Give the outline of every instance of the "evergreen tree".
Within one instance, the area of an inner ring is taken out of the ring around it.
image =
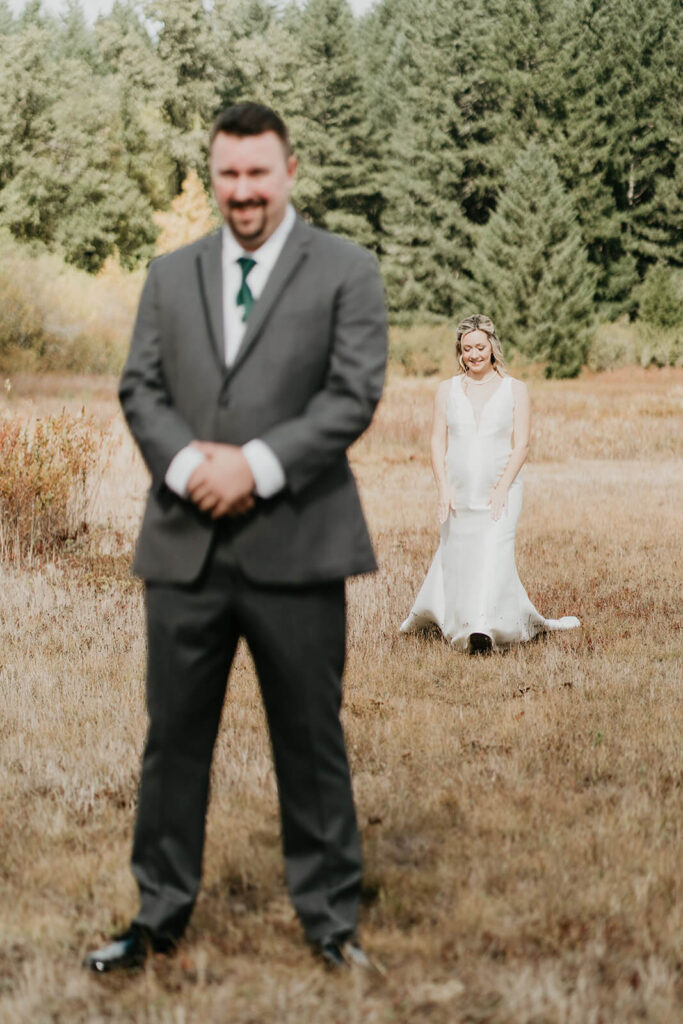
[[[88,26],[80,0],[66,0],[65,8],[60,17],[60,30],[55,40],[59,48],[60,54],[67,59],[76,59],[88,64],[95,70],[97,59],[97,53],[95,41],[92,30]]]
[[[219,84],[221,76],[221,64],[218,42],[212,28],[211,17],[202,0],[146,0],[145,13],[157,24],[156,51],[162,71],[158,94],[163,117],[168,127],[168,148],[175,165],[174,193],[179,191],[189,169],[204,169],[206,161],[206,140],[207,130],[219,104]]]
[[[462,247],[464,222],[458,203],[457,184],[461,177],[462,165],[449,137],[453,70],[444,55],[454,37],[453,8],[438,0],[429,1],[410,16],[410,5],[402,5],[390,27],[395,57],[401,54],[403,66],[393,68],[400,100],[394,109],[383,190],[386,202],[382,220],[382,262],[391,310],[421,316],[432,312],[449,314],[451,283],[459,268],[458,254]],[[383,94],[391,90],[391,81],[385,78]],[[439,6],[447,19],[442,24],[439,20]]]
[[[108,87],[116,94],[124,148],[127,156],[127,173],[155,210],[164,207],[176,192],[177,165],[173,159],[169,128],[162,112],[163,90],[166,86],[166,75],[146,25],[131,0],[117,0],[109,14],[98,19],[94,31],[97,47],[100,79],[99,88]]]
[[[12,179],[26,152],[36,145],[46,144],[50,134],[50,126],[47,113],[54,100],[54,80],[57,76],[57,67],[49,59],[51,33],[39,24],[30,23],[25,27],[0,38],[0,190]],[[3,195],[0,191],[0,207]]]
[[[115,249],[128,266],[150,251],[155,235],[151,206],[128,173],[128,156],[123,140],[116,93],[108,79],[101,79],[95,88],[92,67],[76,59],[67,60],[51,47],[54,31],[31,23],[27,28],[0,39],[6,59],[0,70],[0,220],[18,238],[60,247],[68,260],[88,270],[97,270]]]
[[[683,27],[675,0],[575,0],[562,11],[567,43],[557,58],[565,88],[563,104],[557,113],[555,128],[555,153],[565,185],[571,189],[591,261],[599,268],[598,298],[610,316],[633,308],[633,288],[650,264],[658,259],[679,264],[683,261],[683,188],[681,158],[681,67],[683,63]]]
[[[665,329],[683,327],[683,272],[673,270],[662,263],[653,265],[648,271],[644,280],[637,290],[638,308],[638,315],[640,319],[656,328]]]
[[[471,268],[472,280],[470,286],[462,291],[463,307],[489,314],[497,324],[501,336],[529,358],[545,360],[547,376],[568,377],[577,375],[584,361],[593,314],[594,271],[589,265],[571,199],[562,186],[555,164],[539,145],[531,143],[521,154],[509,172],[495,212],[482,230]]]
[[[7,0],[0,0],[0,35],[7,35],[14,29],[14,20],[11,9]]]
[[[213,9],[212,24],[219,40],[224,70],[221,76],[219,107],[225,107],[247,97],[272,107],[289,121],[291,113],[300,114],[292,100],[294,84],[299,78],[302,62],[299,42],[294,32],[289,31],[275,4],[269,0],[217,0]]]
[[[18,14],[17,21],[17,27],[20,31],[32,26],[42,28],[48,28],[53,31],[57,30],[57,22],[53,15],[47,12],[43,9],[42,0],[29,0]]]
[[[367,245],[373,243],[372,210],[378,198],[373,149],[369,135],[366,106],[360,75],[356,26],[347,0],[308,0],[300,20],[301,71],[291,98],[297,109],[291,127],[301,160],[296,198],[302,211],[316,223]]]

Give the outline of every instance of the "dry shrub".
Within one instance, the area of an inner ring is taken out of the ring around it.
[[[33,300],[31,289],[34,283],[35,273],[29,262],[3,253],[0,274],[0,356],[4,356],[10,348],[30,349],[41,336],[42,326],[40,314]]]
[[[423,325],[406,327],[393,326],[390,331],[390,359],[393,364],[402,367],[406,374],[423,377],[445,372],[443,368],[451,363],[455,339],[454,325],[448,324],[440,325]]]
[[[0,459],[3,465],[0,480],[0,555],[3,559],[29,563],[53,555],[87,529],[86,515],[89,498],[89,479],[97,458],[98,439],[93,427],[92,419],[82,414],[77,418],[63,411],[59,416],[38,419],[30,428],[18,417],[0,422]]]
[[[656,326],[640,321],[631,324],[626,316],[618,321],[600,325],[597,329],[591,342],[587,358],[587,367],[594,372],[629,366],[639,365],[644,368],[651,367],[681,366],[683,362],[683,326],[669,327]]]
[[[118,373],[124,363],[143,279],[143,271],[129,272],[122,270],[117,260],[108,260],[97,277],[67,265],[58,255],[39,252],[0,236],[0,364],[6,372],[48,370],[90,373]]]

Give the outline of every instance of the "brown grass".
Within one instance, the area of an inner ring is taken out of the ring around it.
[[[71,546],[89,530],[89,507],[93,491],[93,478],[101,448],[92,420],[82,411],[76,417],[65,411],[55,416],[44,416],[27,423],[20,415],[0,421],[0,555],[3,559],[25,564],[49,558]]]
[[[34,254],[24,245],[11,241],[4,232],[0,232],[0,368],[4,373],[56,371],[103,373],[117,373],[122,368],[145,271],[125,272],[115,259],[108,260],[98,275],[94,276],[67,264],[57,254]]]
[[[518,567],[532,599],[545,615],[579,614],[584,627],[494,657],[470,660],[437,638],[397,635],[437,543],[427,445],[433,380],[393,379],[371,433],[356,446],[353,457],[381,563],[380,573],[351,583],[345,719],[366,858],[365,946],[387,969],[386,979],[329,977],[310,957],[287,901],[282,875],[274,778],[254,675],[245,651],[238,658],[216,753],[203,891],[185,942],[174,960],[154,962],[135,978],[92,978],[78,967],[84,951],[131,917],[136,893],[127,868],[143,722],[144,639],[139,588],[125,585],[120,566],[130,548],[145,486],[145,474],[118,419],[110,422],[111,459],[93,511],[91,561],[49,563],[38,573],[0,566],[2,593],[0,816],[1,880],[0,1023],[137,1021],[154,1024],[349,1022],[408,1022],[518,1024],[678,1024],[683,1008],[680,532],[683,485],[681,442],[682,370],[630,371],[567,382],[530,381],[535,412],[534,454],[525,474],[525,506],[518,538]],[[28,377],[2,400],[6,412],[40,413],[81,401],[88,380],[43,379],[39,395]],[[114,413],[112,383],[91,393],[91,412],[104,425]]]

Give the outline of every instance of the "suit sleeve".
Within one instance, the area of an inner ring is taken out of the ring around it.
[[[367,251],[358,250],[337,292],[333,321],[333,332],[328,370],[323,388],[313,396],[300,416],[283,422],[262,434],[261,438],[271,449],[282,465],[289,489],[294,493],[299,492],[338,460],[368,426],[382,392],[387,356],[387,327],[384,291],[375,257]]]
[[[173,458],[195,438],[191,429],[172,404],[164,376],[161,355],[161,322],[159,296],[159,263],[152,263],[142,292],[132,338],[130,352],[123,371],[119,389],[119,396],[125,417],[152,476],[152,487],[159,491],[164,485],[165,474]]]

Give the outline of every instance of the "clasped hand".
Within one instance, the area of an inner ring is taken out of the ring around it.
[[[250,510],[254,504],[254,493],[255,481],[250,467],[239,446],[211,442],[193,441],[192,446],[198,449],[205,456],[204,460],[191,474],[187,489],[189,498],[204,512],[210,513],[211,518],[216,519],[225,516],[239,516]]]

